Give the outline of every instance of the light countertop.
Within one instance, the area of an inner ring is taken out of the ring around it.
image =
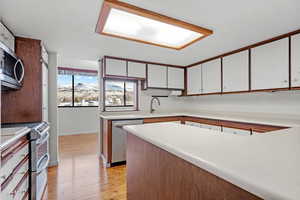
[[[296,127],[257,135],[248,136],[231,134],[174,123],[156,123],[152,124],[134,125],[124,127],[125,130],[173,154],[234,184],[264,199],[268,199],[277,200],[281,199],[290,200],[296,200],[300,199],[300,178],[299,174],[300,166],[300,127]],[[272,120],[266,120],[263,122],[272,122]],[[276,125],[278,123],[273,121]]]
[[[107,120],[120,120],[135,119],[154,118],[156,117],[181,116],[205,118],[234,121],[249,123],[262,124],[278,126],[296,127],[300,127],[300,117],[283,115],[277,114],[266,114],[258,113],[260,114],[239,113],[217,112],[200,111],[198,112],[174,112],[156,113],[150,114],[152,113],[137,112],[128,114],[124,113],[125,114],[115,113],[100,113],[100,117]]]
[[[25,135],[30,132],[31,129],[27,127],[17,127],[15,128],[1,128],[0,143],[0,149],[2,149],[6,147],[12,143],[13,142],[17,140]]]

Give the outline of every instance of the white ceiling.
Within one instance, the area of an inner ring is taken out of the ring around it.
[[[300,0],[254,0],[249,1],[241,0],[228,0],[224,1],[218,0],[130,0],[125,1],[135,5],[198,25],[214,30],[213,35],[180,51],[162,48],[124,40],[99,35],[94,32],[100,9],[102,4],[102,0],[0,0],[0,15],[2,19],[11,29],[17,35],[26,36],[43,40],[49,50],[57,52],[63,57],[70,59],[74,58],[78,59],[95,61],[104,55],[109,55],[174,64],[185,65],[257,42],[282,34],[295,30],[300,28]]]

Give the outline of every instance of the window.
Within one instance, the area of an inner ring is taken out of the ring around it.
[[[98,80],[97,71],[87,70],[81,70],[66,68],[59,68],[58,79],[58,107],[91,107],[99,105],[99,85]]]
[[[118,80],[109,79],[105,80],[105,96],[104,103],[105,101],[105,106],[104,110],[106,111],[110,111],[131,110],[137,110],[137,81],[128,81]]]

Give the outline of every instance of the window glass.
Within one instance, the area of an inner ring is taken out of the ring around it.
[[[74,106],[97,106],[99,105],[98,100],[99,92],[98,81],[97,76],[85,76],[87,75],[82,76],[78,75],[74,75]]]
[[[136,110],[137,102],[137,97],[136,93],[137,87],[137,82],[135,81],[130,81],[114,80],[108,79],[110,80],[105,80],[105,110],[108,111],[129,110]]]
[[[72,106],[72,75],[58,75],[58,97],[57,95],[58,101],[58,106]]]
[[[135,95],[135,86],[134,82],[127,82],[125,83],[126,91],[125,89],[126,99],[126,106],[132,106],[134,105]]]
[[[108,106],[123,106],[124,104],[124,81],[114,81],[106,80],[105,83],[105,105]]]

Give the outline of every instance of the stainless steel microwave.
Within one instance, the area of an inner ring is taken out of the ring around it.
[[[22,87],[22,83],[24,76],[24,66],[21,60],[3,44],[0,41],[0,72],[1,88],[2,90],[6,90],[15,89],[13,90],[19,89]]]

